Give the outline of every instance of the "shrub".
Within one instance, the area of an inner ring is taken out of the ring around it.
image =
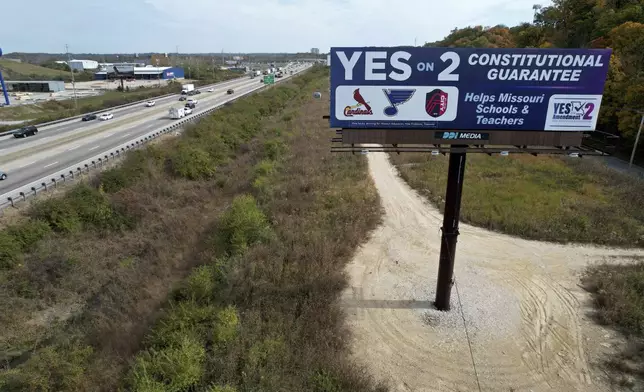
[[[215,163],[208,153],[199,147],[185,143],[181,143],[177,148],[177,150],[172,154],[170,159],[173,172],[175,174],[188,179],[193,180],[203,179],[212,177],[215,173]]]
[[[338,379],[329,373],[325,371],[318,371],[311,376],[311,382],[312,392],[342,392]]]
[[[220,244],[227,253],[235,255],[243,253],[249,246],[268,237],[270,230],[266,217],[257,205],[253,196],[249,195],[243,195],[235,198],[232,203],[231,207],[225,212],[221,220],[220,237]]]
[[[76,391],[81,389],[82,378],[86,368],[86,364],[93,351],[91,347],[77,343],[54,346],[49,346],[37,352],[22,366],[9,370],[0,376],[0,389],[7,392],[20,391]]]
[[[138,355],[128,380],[133,391],[160,391],[177,392],[187,390],[197,384],[202,377],[204,372],[203,365],[206,353],[201,343],[190,336],[183,336],[177,345],[159,350],[149,349]]]
[[[264,154],[268,159],[272,160],[276,160],[282,155],[283,155],[286,150],[286,146],[281,140],[277,139],[270,139],[264,143]]]
[[[217,308],[211,305],[201,305],[193,301],[183,301],[179,302],[173,302],[167,312],[156,325],[147,339],[150,346],[156,349],[174,346],[179,342],[183,336],[191,335],[198,340],[205,342],[209,335],[211,330],[217,319]]]
[[[194,301],[207,303],[209,302],[215,290],[216,284],[215,273],[214,266],[205,265],[196,268],[187,279],[183,287],[180,291],[180,297],[189,299]]]
[[[6,231],[0,231],[0,269],[8,269],[13,267],[20,259],[22,255],[22,250],[19,242],[15,241],[17,240],[5,230]]]
[[[226,386],[212,385],[205,390],[205,392],[237,392],[237,389],[231,386],[225,385]]]
[[[213,334],[213,342],[217,344],[225,344],[230,342],[237,336],[239,325],[239,317],[236,309],[233,305],[217,312],[216,321]]]
[[[44,237],[51,232],[51,228],[47,222],[40,220],[32,220],[23,224],[14,226],[7,228],[7,233],[14,238],[14,239],[20,246],[23,251],[27,250]]]
[[[67,198],[61,198],[59,199],[51,199],[36,201],[33,205],[29,212],[32,219],[45,221],[54,231],[59,232],[71,233],[80,230],[82,224],[75,208],[69,202]]]

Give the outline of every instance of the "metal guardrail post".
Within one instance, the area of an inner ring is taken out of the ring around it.
[[[25,193],[21,191],[20,193],[19,193],[23,200],[24,201],[26,201],[26,197]]]
[[[66,183],[66,178],[64,174],[62,174],[60,175],[64,183],[65,181]]]
[[[12,197],[8,197],[8,201],[9,201],[12,207],[15,207],[13,198]]]
[[[35,197],[37,194],[37,192],[36,187],[31,187],[32,192],[33,191]]]
[[[53,178],[51,179],[53,183],[55,188],[57,188],[57,182],[55,178]]]
[[[42,182],[41,185],[43,187],[44,187],[46,193],[48,190],[48,188],[46,182]]]

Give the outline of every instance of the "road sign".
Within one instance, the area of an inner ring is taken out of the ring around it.
[[[467,48],[331,48],[331,103],[330,126],[339,128],[456,130],[475,131],[487,130],[560,131],[590,131],[595,130],[611,53],[611,49],[491,49]]]
[[[275,83],[275,79],[273,74],[269,74],[271,75],[265,75],[264,78],[264,83],[267,84],[273,84]]]

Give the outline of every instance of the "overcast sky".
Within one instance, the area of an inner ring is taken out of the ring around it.
[[[487,25],[504,24],[510,26],[532,19],[534,0],[241,0],[192,0],[185,2],[174,0],[23,0],[3,2],[1,9],[0,46],[4,52],[63,52],[66,43],[72,52],[111,53],[159,52],[174,52],[178,44],[180,52],[277,52],[309,51],[314,46],[326,53],[331,46],[376,46],[413,45],[416,38],[418,45],[443,38],[453,28],[476,24]]]

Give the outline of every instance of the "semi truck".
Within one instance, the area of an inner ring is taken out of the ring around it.
[[[171,119],[179,119],[185,117],[185,112],[183,107],[178,107],[180,108],[174,107],[173,107],[169,109],[169,114]]]
[[[181,94],[188,94],[189,92],[194,90],[194,84],[184,84],[183,86],[182,84],[182,89]]]

